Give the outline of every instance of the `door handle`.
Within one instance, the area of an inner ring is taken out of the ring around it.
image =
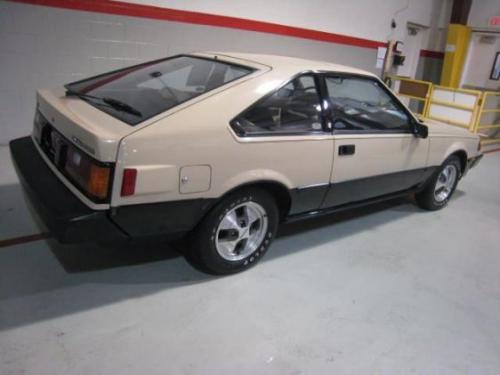
[[[355,145],[340,145],[338,149],[338,155],[340,156],[347,155],[351,155],[355,154]]]

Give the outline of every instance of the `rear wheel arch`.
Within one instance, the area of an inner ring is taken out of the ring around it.
[[[255,188],[260,189],[268,193],[272,196],[276,203],[278,207],[281,221],[288,215],[291,205],[291,196],[288,188],[283,184],[279,182],[270,180],[263,180],[261,181],[255,181],[242,184],[235,187],[230,190],[218,199],[219,201],[223,199],[227,196],[236,192],[243,189],[251,188]]]

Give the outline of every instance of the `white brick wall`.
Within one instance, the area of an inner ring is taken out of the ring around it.
[[[35,92],[37,88],[57,86],[92,75],[166,55],[168,54],[167,42],[161,38],[166,25],[161,22],[128,17],[113,16],[94,13],[65,10],[5,2],[0,2],[0,143],[5,143],[10,139],[30,132],[35,100]]]

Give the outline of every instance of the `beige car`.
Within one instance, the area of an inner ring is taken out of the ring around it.
[[[54,236],[62,242],[97,241],[146,236],[182,237],[189,233],[190,245],[185,255],[203,270],[219,275],[247,269],[264,255],[276,234],[279,222],[308,218],[409,193],[416,193],[416,203],[427,210],[439,209],[447,204],[459,180],[481,157],[478,136],[460,128],[434,123],[421,123],[375,75],[361,70],[329,63],[277,56],[230,53],[197,53],[175,56],[130,67],[69,84],[64,88],[39,91],[33,134],[10,142],[11,153],[27,195]]]

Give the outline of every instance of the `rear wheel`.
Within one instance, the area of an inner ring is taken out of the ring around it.
[[[459,158],[453,154],[443,163],[438,172],[432,178],[424,190],[416,194],[416,202],[421,207],[428,210],[435,210],[443,208],[446,205],[453,194],[460,178],[461,170],[461,166]]]
[[[271,195],[262,190],[253,188],[238,191],[223,199],[205,218],[192,235],[191,240],[191,247],[188,255],[190,260],[197,266],[204,271],[215,274],[228,274],[242,271],[253,265],[264,255],[276,233],[278,224],[278,210],[275,202]]]

